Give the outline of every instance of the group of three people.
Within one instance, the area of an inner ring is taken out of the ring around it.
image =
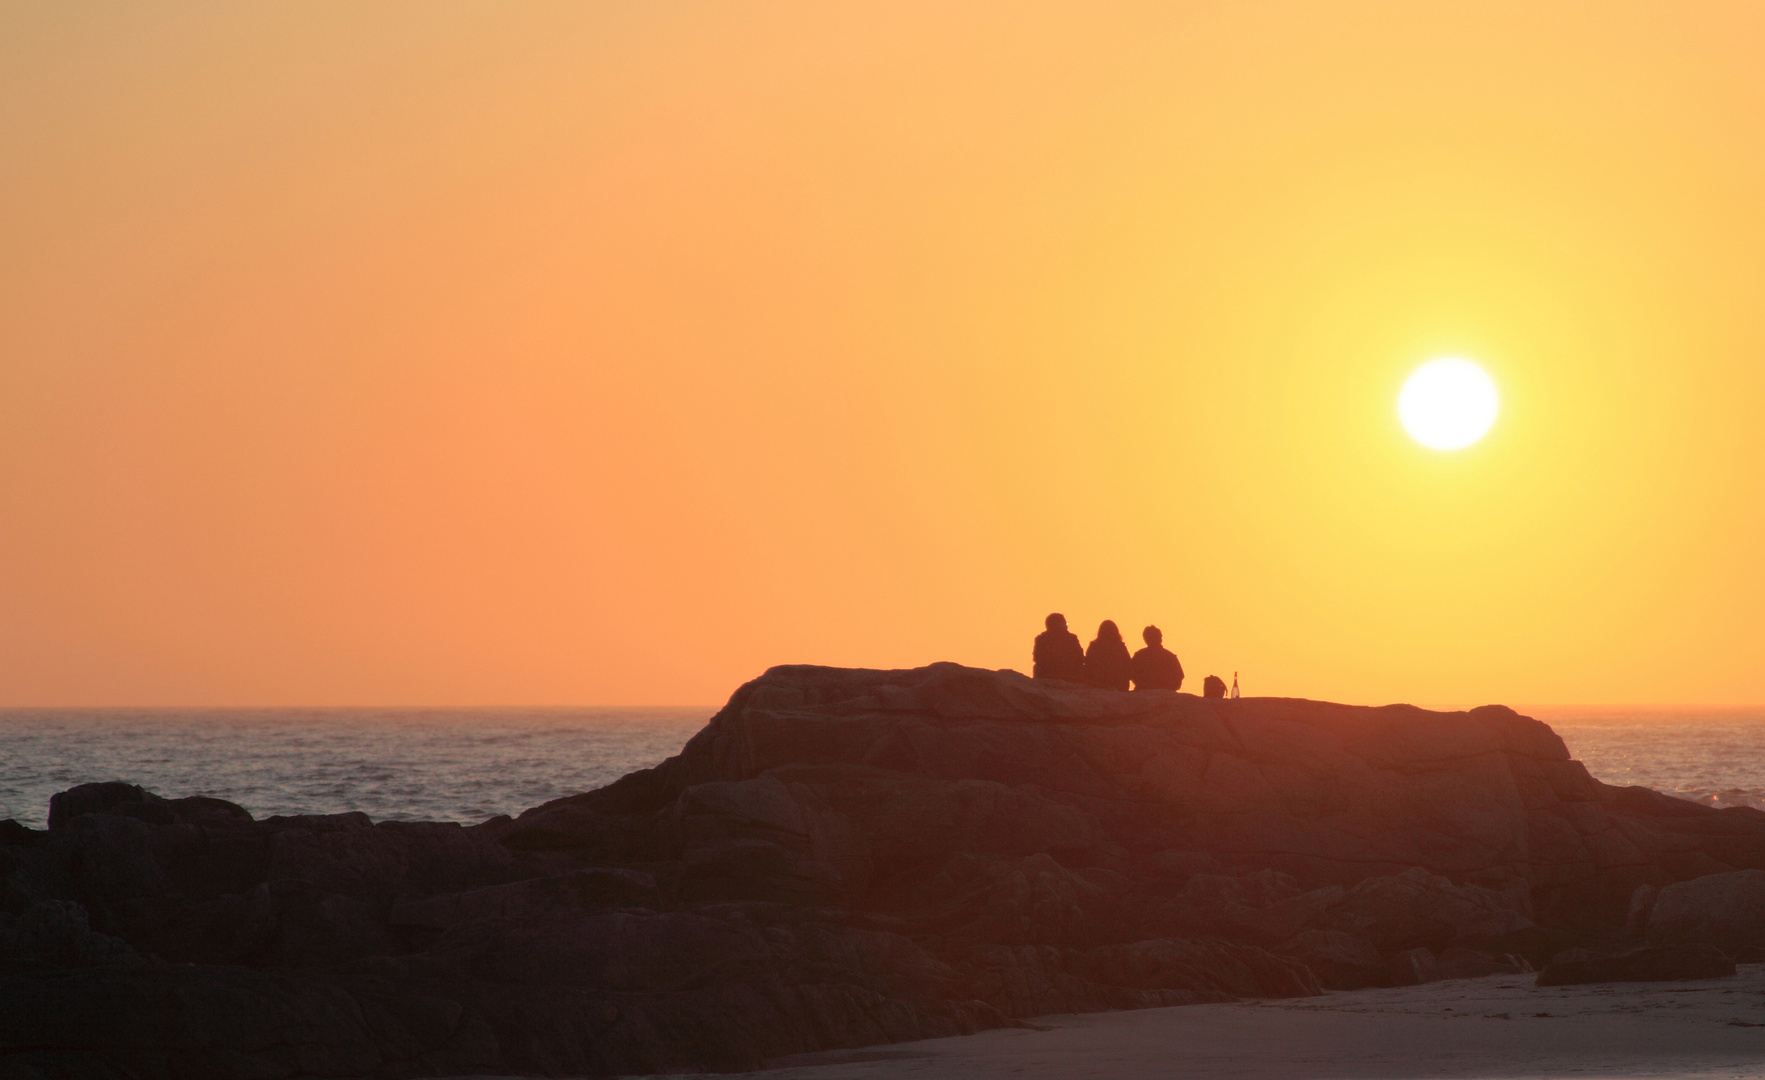
[[[1129,690],[1131,681],[1135,690],[1161,689],[1174,691],[1180,689],[1185,675],[1176,655],[1162,646],[1163,634],[1157,626],[1148,626],[1142,631],[1146,647],[1130,655],[1116,623],[1109,620],[1102,622],[1096,638],[1087,649],[1081,647],[1078,637],[1069,631],[1064,615],[1056,613],[1046,616],[1046,631],[1036,637],[1033,652],[1033,677],[1059,679],[1123,691]]]

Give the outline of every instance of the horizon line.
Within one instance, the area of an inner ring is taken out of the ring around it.
[[[140,703],[0,704],[0,712],[77,710],[206,711],[243,710],[383,710],[406,711],[439,710],[556,710],[611,709],[655,710],[708,709],[718,711],[727,705],[727,700],[722,703],[648,704],[618,703],[308,703],[148,704]],[[1377,708],[1393,705],[1406,705],[1431,711],[1453,712],[1500,704],[1517,712],[1535,709],[1765,709],[1765,702],[1696,702],[1674,701],[1613,702],[1585,701],[1510,703],[1486,700],[1476,704],[1392,700],[1378,703],[1362,703],[1359,707]],[[1357,704],[1320,698],[1297,698],[1292,695],[1246,695],[1246,701],[1253,698],[1307,700],[1349,705]]]

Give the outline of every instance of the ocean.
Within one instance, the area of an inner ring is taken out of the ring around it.
[[[714,708],[431,709],[0,709],[0,815],[39,829],[46,826],[49,796],[78,783],[123,779],[165,796],[210,795],[238,802],[256,817],[360,811],[377,820],[431,820],[473,823],[601,786],[672,755],[715,714]]]
[[[1540,707],[1518,710],[1550,724],[1564,740],[1574,758],[1582,761],[1594,777],[1610,784],[1643,786],[1714,807],[1748,806],[1765,810],[1765,708],[1583,707]]]
[[[256,816],[362,811],[375,820],[435,820],[471,823],[598,787],[673,755],[716,711],[710,706],[680,708],[453,709],[0,709],[0,817],[44,828],[50,795],[78,783],[125,779],[169,798],[201,793],[237,802]],[[1765,807],[1765,710],[1582,708],[1521,709],[1551,724],[1595,777],[1612,784],[1646,786],[1707,805]]]

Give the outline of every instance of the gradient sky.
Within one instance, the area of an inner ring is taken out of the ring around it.
[[[1246,691],[1372,703],[1765,702],[1765,3],[1574,2],[593,4],[319,3],[101,5],[0,3],[0,704],[709,704],[776,662],[905,667],[941,659],[1022,670],[1044,613],[1063,610],[1088,640],[1100,618],[1161,625],[1192,676],[1240,671]],[[1452,455],[1422,449],[1398,425],[1394,398],[1410,369],[1449,353],[1477,359],[1501,387],[1503,412],[1485,441]]]

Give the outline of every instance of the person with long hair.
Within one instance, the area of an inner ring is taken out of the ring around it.
[[[1085,681],[1094,686],[1124,691],[1128,691],[1131,675],[1131,658],[1117,625],[1111,620],[1105,620],[1100,624],[1097,636],[1088,648],[1085,657]]]

